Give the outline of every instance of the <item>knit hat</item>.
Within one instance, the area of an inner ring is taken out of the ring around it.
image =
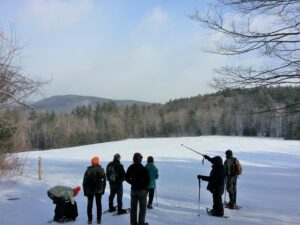
[[[229,149],[224,153],[226,154],[226,158],[229,158],[233,156],[233,154],[231,150]]]
[[[141,163],[143,156],[139,153],[138,152],[134,154],[133,158],[133,162],[136,163]]]
[[[147,163],[154,163],[154,158],[151,156],[150,155],[147,159]]]
[[[73,189],[73,193],[74,197],[77,196],[77,195],[81,189],[78,185],[77,187]]]
[[[92,165],[99,165],[99,163],[100,161],[98,156],[94,156],[91,160]]]

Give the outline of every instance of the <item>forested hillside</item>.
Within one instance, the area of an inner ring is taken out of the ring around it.
[[[247,90],[228,90],[207,95],[172,100],[163,105],[156,104],[145,106],[135,104],[127,107],[118,107],[115,102],[107,102],[95,107],[85,105],[74,108],[71,113],[60,113],[48,112],[39,114],[33,111],[28,115],[18,112],[7,111],[4,116],[9,120],[19,121],[14,128],[7,130],[1,129],[2,137],[14,135],[9,144],[18,150],[31,149],[47,149],[81,145],[118,140],[126,138],[160,137],[181,136],[218,135],[253,136],[280,137],[287,139],[300,139],[300,113],[291,108],[284,108],[287,103],[300,103],[300,87],[277,87],[275,88],[263,88]],[[274,112],[274,108],[283,108],[282,110]]]

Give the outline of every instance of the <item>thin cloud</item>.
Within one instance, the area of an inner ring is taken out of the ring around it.
[[[157,7],[153,9],[144,16],[137,25],[136,29],[135,30],[136,34],[141,35],[141,36],[146,35],[146,36],[155,34],[159,33],[163,30],[168,26],[169,18],[168,13],[161,8],[159,7]]]
[[[153,10],[148,18],[148,22],[153,23],[151,24],[156,24],[160,25],[165,23],[168,22],[168,14],[159,7],[157,7],[154,9]]]
[[[32,22],[44,30],[49,31],[55,30],[63,27],[72,25],[77,23],[87,15],[93,8],[93,4],[92,0],[64,0],[66,1],[58,0],[30,0],[25,6],[24,10],[21,14],[21,18],[26,21]]]

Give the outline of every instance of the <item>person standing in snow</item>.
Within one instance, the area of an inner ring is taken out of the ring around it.
[[[110,187],[109,204],[109,212],[113,212],[116,211],[116,207],[113,205],[113,201],[116,194],[117,196],[117,201],[118,207],[117,205],[118,214],[122,214],[126,213],[126,210],[122,208],[123,186],[123,182],[125,179],[125,171],[123,166],[120,162],[121,157],[118,153],[114,155],[113,161],[108,164],[106,168],[106,173],[107,179],[109,182]]]
[[[154,164],[154,158],[151,156],[150,155],[147,159],[146,170],[147,168],[150,177],[150,181],[148,186],[147,189],[149,198],[148,199],[147,208],[149,209],[153,209],[152,203],[153,201],[154,196],[154,192],[156,188],[156,178],[157,180],[159,176],[157,167]]]
[[[226,180],[226,189],[229,195],[229,199],[228,208],[231,209],[236,209],[236,204],[237,184],[237,179],[236,162],[237,159],[233,157],[233,154],[231,150],[227,150],[225,153],[226,155],[226,159],[224,163],[224,167]]]
[[[54,186],[47,191],[48,197],[53,200],[53,202],[56,206],[54,211],[55,213],[53,220],[61,223],[73,220],[75,220],[78,215],[77,206],[76,202],[73,198],[78,194],[81,189],[79,186],[73,189],[69,187],[63,186]]]
[[[125,175],[125,178],[127,182],[131,185],[131,203],[130,220],[130,224],[133,225],[146,225],[145,220],[146,213],[147,197],[147,188],[149,184],[150,180],[150,178],[147,169],[141,164],[143,156],[138,152],[134,154],[133,159],[133,164],[129,166]],[[137,219],[137,206],[139,203],[139,213],[138,222]]]
[[[105,191],[106,181],[106,177],[104,169],[103,169],[99,163],[100,161],[98,156],[94,156],[91,160],[92,165],[88,167],[84,175],[83,182],[84,197],[85,196],[86,196],[88,201],[87,208],[88,224],[92,224],[92,217],[93,199],[95,198],[97,209],[97,224],[101,224],[102,211],[102,207],[101,198]]]
[[[212,163],[212,169],[209,176],[198,175],[197,178],[206,181],[208,181],[207,190],[208,190],[212,193],[213,197],[213,208],[210,213],[214,216],[222,217],[224,214],[224,210],[222,200],[222,196],[224,192],[224,176],[225,178],[224,172],[224,168],[222,158],[218,156],[212,158],[204,154],[204,158]]]

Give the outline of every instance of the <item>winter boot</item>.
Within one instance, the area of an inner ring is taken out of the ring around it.
[[[116,207],[112,206],[114,207],[109,207],[108,213],[109,212],[115,212],[116,211]]]
[[[124,214],[128,212],[126,211],[128,210],[124,209],[120,208],[122,209],[118,209],[118,214],[121,215],[119,214]]]

